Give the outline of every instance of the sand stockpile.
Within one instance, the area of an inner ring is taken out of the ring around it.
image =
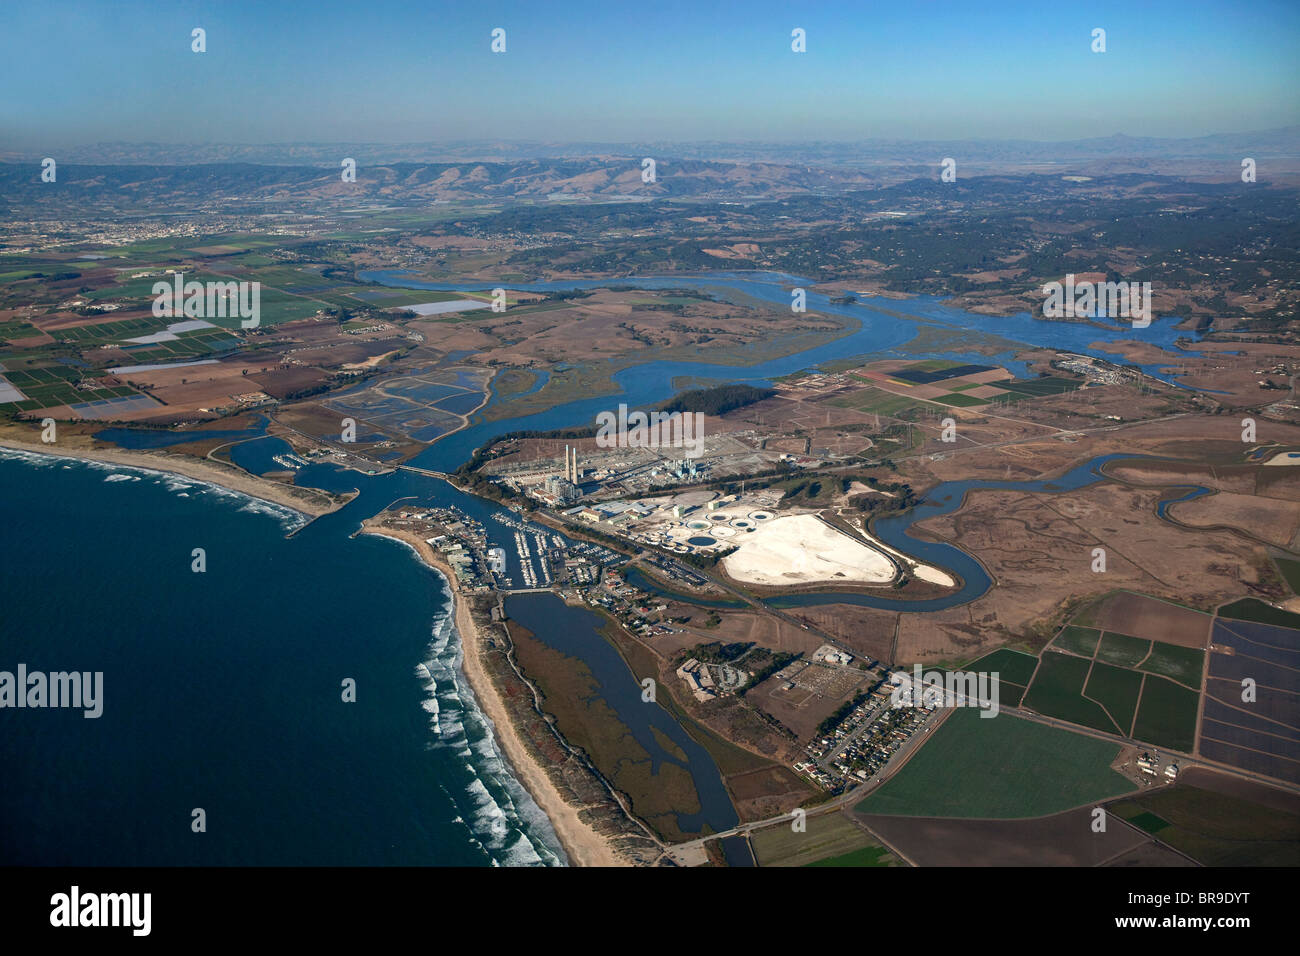
[[[767,586],[785,586],[817,582],[858,583],[887,583],[894,578],[895,568],[890,560],[864,543],[837,530],[812,514],[780,517],[770,520],[740,539],[738,550],[722,559],[727,574],[738,581]]]

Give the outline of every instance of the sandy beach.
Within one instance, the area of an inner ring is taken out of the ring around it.
[[[143,451],[87,447],[19,441],[8,435],[0,436],[0,448],[51,456],[93,461],[174,474],[217,486],[293,510],[313,518],[337,510],[343,502],[334,500],[330,495],[313,489],[299,488],[260,478],[231,465],[158,451]]]
[[[504,703],[484,667],[476,628],[468,607],[458,591],[451,570],[424,540],[417,535],[379,527],[366,527],[365,533],[384,535],[405,542],[446,579],[453,596],[456,625],[463,647],[463,671],[492,727],[493,735],[516,777],[551,821],[571,864],[585,866],[628,866],[605,837],[580,819],[578,809],[566,802],[539,762],[530,753],[512,723]],[[256,477],[231,466],[163,452],[49,445],[22,441],[0,435],[0,448],[56,457],[93,461],[177,475],[221,487],[313,517],[336,510],[342,503],[312,489],[300,489]]]
[[[531,754],[513,726],[503,700],[484,668],[477,630],[465,601],[459,593],[451,570],[419,535],[370,525],[363,532],[394,538],[410,545],[423,560],[446,578],[453,597],[456,625],[463,649],[463,670],[483,711],[491,722],[495,739],[517,778],[549,818],[571,863],[580,866],[626,866],[609,841],[579,817],[578,809],[564,800],[545,770]]]

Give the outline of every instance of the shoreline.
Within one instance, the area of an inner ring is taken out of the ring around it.
[[[348,502],[336,500],[326,492],[315,489],[298,488],[254,476],[232,465],[226,466],[207,460],[150,451],[109,448],[70,448],[56,444],[31,443],[0,435],[0,448],[39,455],[123,466],[157,473],[170,474],[219,487],[228,491],[291,510],[309,519],[314,519],[337,510]]]
[[[541,764],[527,750],[496,687],[485,669],[478,640],[478,629],[451,570],[418,535],[375,526],[363,526],[361,533],[385,536],[409,545],[425,565],[443,575],[453,602],[454,620],[462,651],[461,668],[502,755],[514,776],[550,821],[571,866],[628,866],[608,839],[580,818],[578,808],[565,800]],[[26,442],[0,435],[0,449],[54,458],[113,465],[193,480],[292,511],[309,520],[340,509],[347,501],[334,501],[323,491],[300,489],[311,494],[294,495],[286,486],[207,461],[155,452],[119,449],[72,448]]]
[[[428,543],[415,534],[378,526],[364,526],[362,533],[388,537],[410,546],[425,564],[441,574],[446,581],[453,604],[455,625],[462,649],[462,670],[483,713],[488,719],[494,739],[514,776],[549,819],[571,866],[627,866],[609,840],[580,818],[579,809],[564,799],[544,768],[525,746],[497,689],[484,667],[479,644],[479,632],[450,567],[441,561]]]

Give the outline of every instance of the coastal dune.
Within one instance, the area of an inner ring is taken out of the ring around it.
[[[463,670],[481,708],[492,726],[493,735],[519,781],[549,818],[565,852],[572,864],[582,866],[619,866],[630,865],[616,851],[608,839],[580,818],[579,809],[565,800],[543,767],[531,753],[518,733],[502,698],[484,665],[480,634],[464,597],[458,590],[451,570],[424,540],[417,535],[390,528],[367,526],[363,532],[389,537],[404,542],[414,549],[424,562],[437,571],[447,580],[454,604],[456,628],[463,648]]]

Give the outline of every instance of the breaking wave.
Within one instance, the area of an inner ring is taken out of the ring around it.
[[[5,447],[0,447],[0,460],[17,460],[37,468],[58,468],[65,470],[78,466],[107,473],[103,481],[110,483],[133,482],[150,479],[178,497],[189,498],[192,492],[241,503],[240,512],[268,516],[278,521],[287,534],[305,526],[312,518],[302,512],[206,481],[151,468]]]
[[[461,670],[463,650],[454,621],[452,593],[441,573],[442,609],[431,625],[431,639],[422,662],[415,666],[415,674],[426,694],[422,705],[430,717],[430,748],[448,751],[460,758],[464,772],[463,791],[448,793],[461,812],[460,819],[469,830],[470,838],[497,866],[562,866],[568,862],[550,820],[515,777],[498,748],[490,721],[481,710]]]

